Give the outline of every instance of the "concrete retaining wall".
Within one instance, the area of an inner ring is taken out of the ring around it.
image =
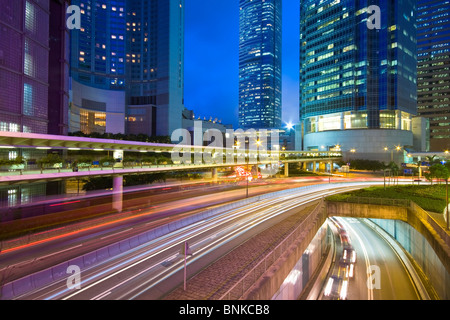
[[[442,299],[449,299],[450,281],[449,277],[450,271],[450,234],[440,226],[428,213],[413,202],[407,207],[386,206],[339,202],[327,202],[328,212],[329,216],[336,216],[360,218],[368,218],[375,222],[400,243],[405,250],[409,252],[422,269],[431,282]]]
[[[285,280],[278,292],[273,296],[271,300],[297,300],[300,296],[304,289],[308,284],[321,262],[331,243],[331,231],[326,222],[320,229],[317,234],[293,269]]]
[[[387,219],[406,221],[408,220],[408,208],[402,207],[383,205],[364,204],[341,202],[335,202],[327,201],[327,212],[330,217],[335,216],[345,217],[362,218]]]
[[[305,230],[297,240],[248,292],[242,299],[249,300],[268,300],[274,298],[292,298],[296,293],[285,284],[293,279],[302,287],[306,284],[300,273],[305,271],[310,265],[305,266],[304,253],[320,228],[328,217],[334,216],[360,218],[368,218],[374,221],[382,221],[386,230],[404,246],[421,266],[442,299],[449,299],[450,281],[449,277],[450,257],[449,245],[450,241],[449,234],[444,230],[423,210],[413,203],[410,207],[405,207],[382,205],[375,205],[327,201],[326,206],[309,226],[305,227]],[[399,230],[401,223],[403,232]]]
[[[275,294],[279,291],[286,279],[298,263],[302,258],[309,245],[313,240],[319,230],[323,225],[327,218],[326,207],[318,211],[312,222],[307,225],[304,230],[295,242],[290,247],[262,277],[257,282],[243,297],[244,300],[269,300],[273,298]],[[311,269],[308,273],[312,273]]]
[[[394,220],[389,220],[371,219],[371,221],[378,225],[400,244],[412,257],[422,270],[427,277],[441,300],[450,300],[450,274],[446,269],[444,265],[430,244],[421,233],[405,222]]]

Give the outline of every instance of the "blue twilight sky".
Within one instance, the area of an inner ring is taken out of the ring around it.
[[[239,0],[185,0],[185,106],[189,109],[195,111],[196,116],[221,119],[223,124],[232,124],[234,128],[238,127],[239,54]],[[299,1],[293,0],[284,0],[283,5],[283,121],[297,123],[299,114]]]

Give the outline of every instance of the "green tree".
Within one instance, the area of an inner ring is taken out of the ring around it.
[[[447,181],[449,177],[449,171],[445,165],[438,163],[439,164],[435,164],[430,167],[430,172],[431,176],[441,180],[441,179]]]
[[[93,158],[91,156],[85,155],[87,156],[82,156],[77,159],[77,163],[86,164],[91,165],[93,161]]]
[[[440,163],[439,159],[437,155],[432,155],[434,156],[428,156],[426,157],[426,161],[429,162],[430,166],[432,166],[436,164],[440,164]]]
[[[110,167],[114,166],[115,161],[114,157],[105,157],[103,158],[99,161],[101,166]]]

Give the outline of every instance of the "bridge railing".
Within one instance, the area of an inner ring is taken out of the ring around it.
[[[258,263],[245,275],[224,294],[221,296],[220,300],[238,300],[244,296],[247,292],[264,274],[291,246],[301,235],[304,231],[306,226],[313,222],[324,206],[324,200],[322,199],[315,209],[298,225],[294,231],[290,234],[279,244]]]
[[[40,174],[68,173],[73,172],[92,172],[129,170],[138,169],[144,169],[148,170],[155,169],[162,169],[175,168],[190,169],[216,167],[237,166],[246,165],[247,162],[239,162],[237,161],[233,163],[217,163],[213,162],[209,163],[205,162],[199,163],[193,163],[179,164],[175,163],[152,165],[137,162],[134,164],[129,164],[118,166],[106,166],[90,165],[77,167],[76,170],[70,167],[60,164],[53,167],[48,166],[39,168],[37,165],[28,166],[0,166],[0,176],[12,176]],[[275,160],[259,161],[249,161],[248,164],[252,165],[263,164],[278,164],[279,162],[302,161],[307,161],[313,159],[319,161],[325,161],[328,159],[337,159],[337,156],[331,157],[324,157],[320,155],[315,156],[295,157],[292,156]]]

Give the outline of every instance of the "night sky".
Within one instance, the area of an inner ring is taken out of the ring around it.
[[[185,5],[186,22],[185,27],[185,107],[195,111],[196,117],[217,118],[225,124],[232,124],[234,128],[238,128],[239,53],[239,0],[186,0]],[[283,5],[283,122],[298,122],[299,98],[299,1],[293,0],[284,0]]]

